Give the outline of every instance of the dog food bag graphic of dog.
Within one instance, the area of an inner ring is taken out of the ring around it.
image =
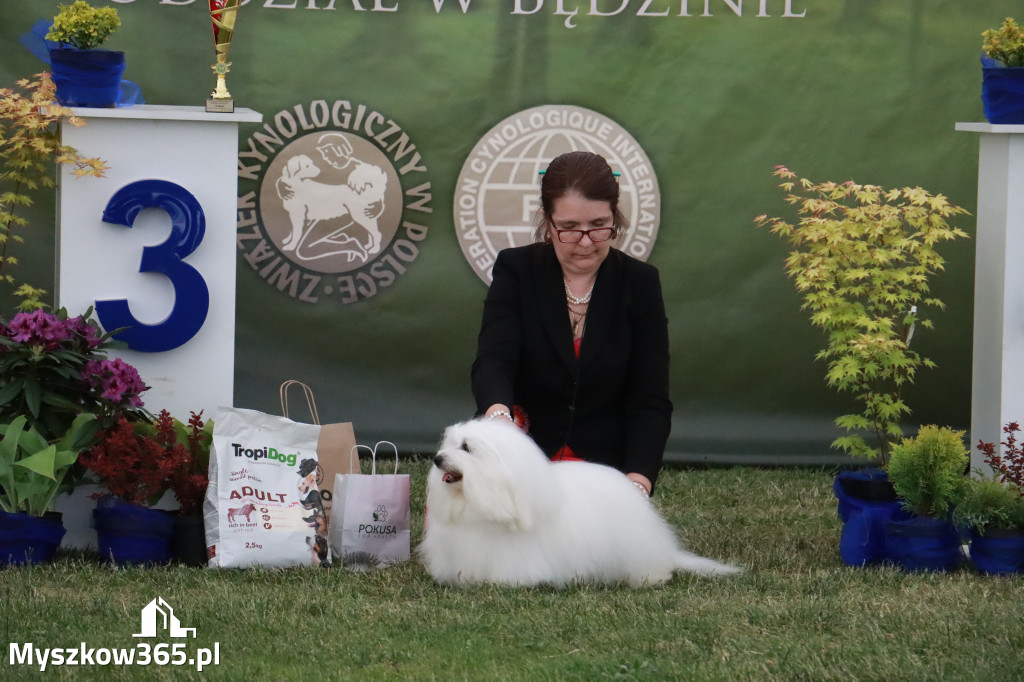
[[[203,504],[210,566],[223,567],[325,565],[331,563],[327,539],[327,520],[316,483],[318,426],[293,422],[285,418],[237,408],[219,408],[215,414],[209,487]]]
[[[673,530],[621,472],[603,465],[584,462],[550,462],[530,438],[513,425],[498,421],[474,420],[447,428],[427,479],[428,520],[418,554],[432,578],[443,584],[492,583],[516,586],[547,585],[562,586],[576,582],[646,586],[664,583],[678,570],[710,576],[738,573],[741,569],[693,554],[680,548]]]

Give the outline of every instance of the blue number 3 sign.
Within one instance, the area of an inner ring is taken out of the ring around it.
[[[210,298],[207,285],[201,274],[183,259],[195,251],[205,235],[205,215],[196,197],[181,186],[167,181],[150,179],[133,182],[118,190],[107,204],[103,214],[104,222],[131,227],[139,212],[146,208],[159,208],[170,216],[172,225],[169,237],[160,245],[146,246],[143,250],[139,272],[155,272],[166,276],[173,285],[175,296],[173,308],[165,321],[152,325],[139,322],[131,312],[126,299],[96,301],[95,309],[100,322],[106,330],[126,328],[114,336],[134,350],[146,352],[164,352],[183,346],[202,328],[208,314]]]

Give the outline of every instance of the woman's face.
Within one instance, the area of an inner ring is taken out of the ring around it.
[[[577,243],[564,243],[559,239],[558,230],[590,230],[600,228],[611,228],[613,224],[613,209],[608,201],[586,199],[575,193],[571,193],[554,200],[549,229],[553,246],[564,273],[568,276],[588,276],[594,274],[607,256],[612,243],[611,239],[595,242],[587,235],[583,235]]]

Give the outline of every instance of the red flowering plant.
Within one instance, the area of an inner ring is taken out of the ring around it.
[[[1021,430],[1018,422],[1010,422],[1002,429],[1007,439],[1000,443],[1005,449],[1002,455],[997,451],[995,444],[985,442],[979,439],[978,449],[985,456],[984,461],[995,471],[1001,482],[1006,483],[1012,483],[1024,491],[1024,449],[1019,445],[1015,434]]]
[[[185,448],[186,456],[181,462],[177,469],[172,472],[168,480],[169,487],[174,493],[183,515],[195,515],[201,512],[204,498],[208,485],[208,470],[213,424],[212,420],[203,421],[201,412],[192,412],[187,425],[176,419],[174,425],[177,442]]]
[[[49,441],[62,437],[78,414],[86,412],[96,415],[95,429],[111,426],[119,415],[125,415],[132,419],[149,418],[140,396],[147,388],[135,368],[119,359],[108,360],[105,351],[115,345],[110,333],[104,333],[91,318],[91,309],[83,315],[70,317],[64,308],[52,313],[40,309],[16,314],[9,322],[0,320],[0,424],[6,424],[24,414],[28,425]]]
[[[187,450],[178,440],[173,419],[167,410],[162,410],[153,423],[142,421],[131,422],[123,416],[118,417],[116,423],[99,434],[96,444],[80,456],[80,460],[87,470],[95,475],[109,493],[128,503],[146,506],[156,503],[170,487],[169,480],[184,464],[189,456]]]

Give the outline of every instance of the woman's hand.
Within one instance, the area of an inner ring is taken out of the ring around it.
[[[487,409],[484,414],[484,419],[508,419],[509,421],[513,421],[512,411],[509,407],[503,404],[494,404]]]
[[[641,474],[632,472],[625,475],[629,478],[640,493],[641,492],[645,497],[650,497],[652,485],[650,480],[645,476]]]

